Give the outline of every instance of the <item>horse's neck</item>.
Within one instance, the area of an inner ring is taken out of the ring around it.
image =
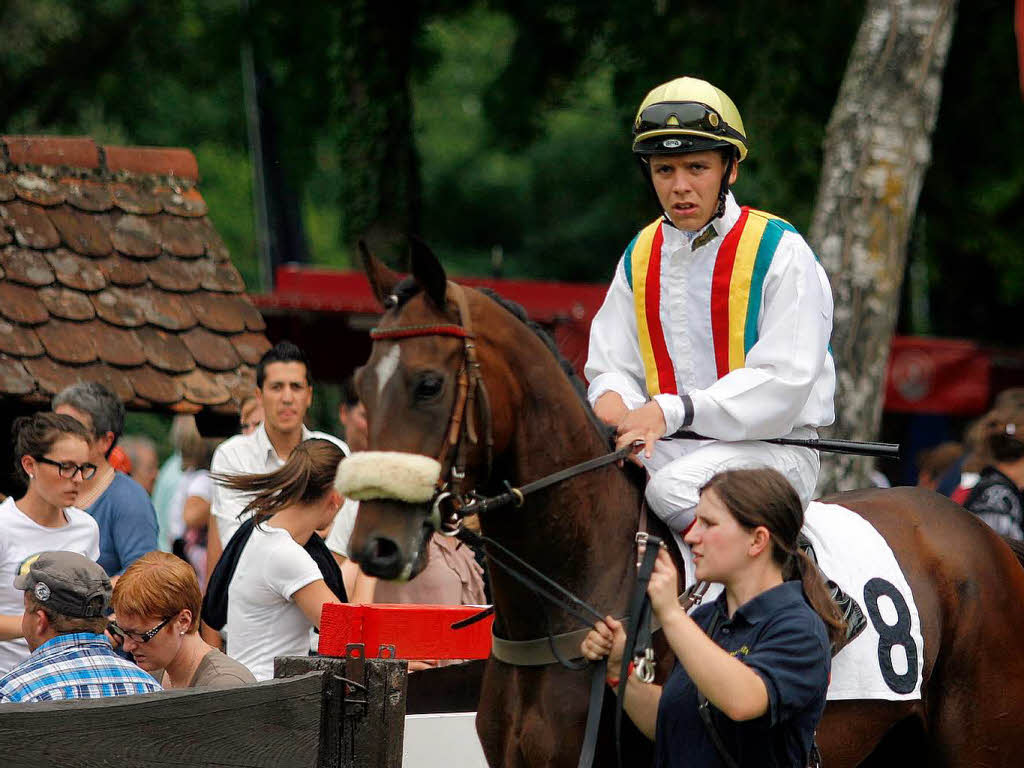
[[[603,612],[614,613],[622,610],[629,590],[624,588],[632,560],[640,493],[622,470],[613,464],[552,486],[528,498],[522,509],[500,513],[498,518],[484,522],[489,533],[544,573]],[[549,392],[528,391],[521,408],[513,454],[507,458],[519,484],[535,480],[608,452],[609,447],[574,392],[566,399],[563,386],[560,398]],[[541,636],[549,630],[536,605],[538,599],[504,574],[492,569],[492,591],[502,629],[512,639]],[[578,622],[552,606],[545,606],[555,632],[579,627]]]

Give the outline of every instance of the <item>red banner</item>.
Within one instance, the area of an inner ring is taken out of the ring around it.
[[[991,358],[973,342],[915,337],[894,337],[886,378],[885,410],[893,412],[925,412],[969,415],[983,412],[989,403]]]

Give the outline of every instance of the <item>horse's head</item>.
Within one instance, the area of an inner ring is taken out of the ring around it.
[[[409,579],[425,566],[425,544],[432,530],[430,516],[441,487],[459,481],[465,472],[467,488],[483,458],[490,431],[490,412],[486,403],[480,404],[481,391],[474,339],[464,333],[471,328],[469,300],[460,287],[448,283],[443,268],[427,247],[415,241],[412,248],[412,276],[404,279],[381,264],[361,245],[364,268],[378,299],[386,310],[373,334],[374,343],[370,359],[356,374],[356,388],[368,414],[368,452],[352,456],[342,464],[341,491],[362,502],[350,543],[350,554],[365,573],[385,579]]]

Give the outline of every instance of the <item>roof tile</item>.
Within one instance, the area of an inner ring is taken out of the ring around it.
[[[2,140],[6,143],[11,163],[17,165],[24,164],[54,166],[67,166],[81,168],[98,168],[100,163],[98,148],[94,141],[88,137],[12,136],[3,136]]]
[[[211,375],[198,368],[191,372],[178,376],[177,380],[182,388],[186,399],[196,404],[212,406],[224,404],[230,401],[232,395],[227,388],[220,383]]]
[[[139,258],[150,258],[158,256],[161,252],[160,239],[160,234],[149,217],[128,214],[121,216],[116,222],[111,232],[111,239],[114,246],[120,253]]]
[[[55,277],[54,272],[43,255],[35,251],[9,245],[0,256],[0,263],[3,267],[8,280],[36,287],[53,283]]]
[[[95,317],[95,309],[87,296],[83,293],[60,286],[47,286],[39,290],[37,295],[52,316],[68,320],[81,321],[87,321]]]
[[[253,365],[257,364],[265,352],[272,348],[269,340],[262,333],[246,332],[231,336],[230,341],[243,362]]]
[[[96,261],[95,265],[101,272],[109,283],[122,286],[131,287],[145,284],[148,279],[148,271],[143,263],[125,257],[115,253],[114,255]]]
[[[88,292],[98,291],[106,287],[107,281],[100,269],[91,260],[71,252],[62,247],[46,253],[46,259],[55,271],[57,280],[67,287]]]
[[[164,405],[177,402],[183,397],[182,386],[173,378],[147,365],[132,370],[132,382],[136,393],[140,396],[158,404]]]
[[[0,246],[4,246],[9,244],[13,241],[13,237],[6,227],[0,222]]]
[[[198,327],[181,334],[181,338],[198,365],[204,368],[214,371],[225,371],[232,370],[240,364],[241,360],[237,352],[229,340],[224,336],[212,333],[204,328]]]
[[[92,362],[98,358],[93,333],[93,323],[77,323],[51,318],[50,322],[36,328],[37,333],[48,355],[57,361],[63,363],[82,364]]]
[[[0,320],[0,353],[23,357],[34,357],[44,354],[44,349],[35,331],[31,328],[15,327],[5,321]]]
[[[35,390],[35,379],[29,373],[21,362],[11,358],[6,355],[0,354],[0,393],[8,395],[25,395]]]
[[[164,214],[154,218],[160,237],[161,244],[165,250],[174,255],[183,258],[196,258],[205,254],[205,244],[200,234],[196,231],[195,220],[181,218]]]
[[[145,312],[140,302],[136,301],[134,292],[116,286],[112,286],[89,297],[93,304],[99,317],[107,322],[117,326],[134,328],[144,325],[146,321]]]
[[[25,368],[37,382],[40,390],[45,394],[53,395],[79,380],[79,368],[60,364],[47,357],[43,356],[38,358],[30,359],[24,361]]]
[[[135,394],[132,379],[134,372],[128,372],[100,363],[76,368],[76,380],[94,381],[102,384],[117,395],[124,402],[131,400]]]
[[[3,280],[0,284],[0,313],[9,320],[13,322],[28,325],[35,325],[46,322],[49,318],[49,313],[37,296],[36,290],[9,282]]]
[[[261,332],[266,329],[266,323],[260,312],[252,303],[248,296],[236,296],[236,301],[245,320],[245,326],[248,331]]]
[[[146,319],[150,324],[169,330],[181,331],[195,326],[198,321],[186,297],[181,294],[173,294],[151,289],[137,289],[135,293],[137,301],[142,308]]]
[[[182,400],[170,406],[170,410],[175,413],[193,415],[202,411],[204,407],[186,400]]]
[[[136,331],[138,337],[142,344],[149,363],[159,369],[175,373],[187,372],[195,368],[195,361],[179,335],[147,326]]]
[[[252,394],[256,387],[255,378],[255,369],[241,364],[236,371],[215,374],[214,378],[221,384],[226,387],[231,394],[232,400],[237,408],[244,399]]]
[[[198,168],[194,154],[188,149],[181,148],[104,146],[106,161],[110,172],[125,171],[140,174],[150,174],[172,176],[198,181]]]
[[[24,201],[45,206],[54,206],[63,203],[65,199],[64,189],[54,181],[31,173],[24,173],[14,176],[14,184],[16,195]]]
[[[0,217],[6,220],[8,225],[13,229],[17,241],[23,246],[41,250],[55,248],[60,244],[59,235],[42,208],[19,201],[13,201],[0,206]]]
[[[170,214],[185,217],[201,217],[208,214],[208,206],[196,187],[192,187],[184,190],[167,187],[155,189],[154,194],[159,198],[163,206],[164,211]]]
[[[192,263],[186,264],[166,254],[146,264],[148,274],[154,285],[164,290],[178,292],[191,292],[197,290],[200,286],[200,277],[192,267]],[[193,263],[198,264],[208,260],[204,259]]]
[[[96,321],[93,325],[93,332],[98,358],[104,362],[121,367],[128,367],[141,366],[147,362],[147,355],[139,338],[136,331],[116,327]]]
[[[12,180],[10,176],[6,175],[0,175],[0,202],[6,202],[12,200],[16,197]]]
[[[226,333],[237,333],[245,330],[245,317],[237,299],[233,294],[196,293],[189,296],[190,303],[201,325],[209,329]]]
[[[195,220],[194,225],[195,231],[203,241],[207,254],[211,256],[216,262],[226,262],[230,260],[230,254],[224,242],[208,217]]]
[[[90,256],[105,256],[113,250],[110,237],[96,216],[65,205],[48,210],[49,217],[66,245],[75,252]]]
[[[237,293],[244,291],[244,282],[240,274],[231,262],[219,262],[209,258],[194,261],[195,271],[200,279],[200,286],[205,290],[218,292]]]
[[[107,185],[100,182],[85,180],[69,177],[60,180],[60,184],[63,189],[66,202],[78,209],[91,212],[103,212],[111,209],[114,205],[113,197]]]
[[[142,215],[150,215],[158,213],[162,210],[162,203],[152,193],[145,189],[125,183],[112,183],[109,187],[116,206],[127,213]]]

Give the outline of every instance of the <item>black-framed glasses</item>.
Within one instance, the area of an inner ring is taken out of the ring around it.
[[[651,105],[642,111],[638,117],[634,129],[634,135],[650,131],[670,129],[695,130],[716,135],[731,135],[736,133],[728,127],[717,112],[706,105],[695,102],[663,102]]]
[[[108,629],[123,640],[130,639],[134,642],[144,644],[149,642],[154,637],[175,617],[171,616],[166,618],[155,627],[144,633],[140,633],[126,630],[122,628],[114,621],[108,622]]]
[[[60,462],[41,456],[35,456],[36,461],[57,467],[59,476],[65,479],[72,479],[76,473],[80,472],[83,480],[88,480],[94,476],[97,470],[97,466],[91,463],[84,463],[80,465],[73,462]]]

